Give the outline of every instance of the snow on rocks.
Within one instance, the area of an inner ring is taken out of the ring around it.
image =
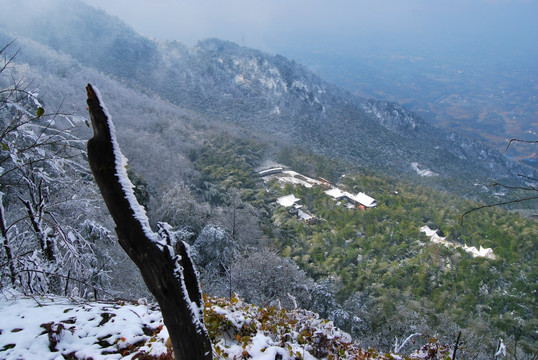
[[[277,359],[289,360],[294,359],[315,359],[326,358],[331,354],[346,354],[346,348],[353,349],[359,349],[348,334],[336,328],[332,322],[320,319],[318,315],[312,312],[300,309],[290,310],[280,309],[276,307],[260,307],[244,303],[239,299],[235,297],[231,299],[217,298],[208,299],[206,311],[206,326],[213,338],[214,348],[217,358],[232,359],[246,358],[270,360]]]
[[[423,169],[419,168],[422,166],[417,162],[412,162],[411,166],[416,172],[419,176],[426,177],[431,177],[438,176],[439,174],[429,169]]]

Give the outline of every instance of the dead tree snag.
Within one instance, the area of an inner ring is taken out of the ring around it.
[[[140,270],[145,283],[159,303],[165,324],[169,332],[170,338],[176,358],[185,360],[198,359],[212,359],[212,349],[208,334],[203,323],[203,301],[197,276],[185,244],[181,241],[176,244],[172,244],[169,237],[159,235],[151,230],[144,208],[136,200],[133,193],[133,187],[126,174],[125,159],[121,152],[116,139],[113,124],[98,95],[89,83],[86,88],[88,109],[95,135],[88,142],[88,157],[91,170],[110,213],[115,222],[119,243]]]

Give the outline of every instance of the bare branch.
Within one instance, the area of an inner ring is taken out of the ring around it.
[[[513,142],[529,143],[533,144],[531,143],[537,144],[538,142],[538,140],[521,140],[523,139],[511,138],[506,148],[507,151],[510,146],[511,146]]]
[[[508,189],[515,190],[534,191],[538,191],[538,189],[532,186],[527,187],[519,186],[514,186],[508,185],[501,183],[496,182],[492,182],[489,186],[490,187],[495,187],[497,186],[502,187]]]
[[[0,73],[2,73],[9,65],[18,54],[20,51],[20,49],[18,49],[10,58],[5,60],[3,65],[1,69],[0,67]],[[12,40],[11,42],[6,45],[0,50],[0,54],[3,54],[6,49],[13,44],[16,40]]]
[[[461,215],[460,221],[460,225],[462,225],[464,220],[464,217],[469,214],[475,211],[486,208],[501,206],[511,204],[528,201],[536,199],[538,199],[538,196],[532,196],[530,197],[516,199],[504,202],[499,202],[497,203],[484,205],[473,208],[465,212]]]
[[[34,269],[23,269],[19,270],[22,272],[35,273],[39,273],[44,275],[55,276],[55,277],[67,279],[72,280],[90,288],[96,290],[98,290],[112,297],[115,297],[115,295],[107,291],[102,288],[92,285],[91,285],[84,281],[79,279],[64,275],[46,271]]]
[[[458,349],[460,339],[461,335],[461,329],[458,333],[457,337],[452,356],[452,360],[455,360],[456,358],[456,353]]]

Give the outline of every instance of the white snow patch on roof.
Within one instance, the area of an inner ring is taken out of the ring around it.
[[[299,209],[297,214],[298,218],[305,221],[309,221],[315,218],[311,215],[302,210]]]
[[[373,198],[365,194],[366,193],[359,192],[355,197],[356,200],[361,204],[367,207],[372,207],[376,205],[376,200]]]
[[[277,201],[280,205],[286,207],[290,207],[300,200],[300,199],[295,197],[294,194],[290,194],[290,195],[283,196],[278,198]]]
[[[470,247],[466,245],[461,246],[460,244],[454,243],[446,240],[446,237],[442,237],[437,234],[437,230],[433,230],[426,225],[419,230],[429,237],[432,242],[442,244],[448,247],[462,248],[465,251],[469,253],[474,257],[482,257],[494,260],[497,258],[491,248],[484,248],[480,245],[480,250],[473,246]]]
[[[282,171],[278,171],[278,174],[274,174],[266,175],[262,172],[260,175],[264,177],[266,182],[267,181],[273,178],[277,179],[279,183],[289,183],[295,185],[300,185],[311,189],[315,185],[322,185],[321,181],[313,179],[291,170],[284,170]]]
[[[338,188],[334,187],[324,192],[326,193],[326,194],[336,199],[339,199],[345,196],[345,192],[344,192]]]
[[[493,260],[497,258],[496,257],[491,248],[484,248],[480,245],[479,249],[473,246],[469,247],[465,244],[462,248],[467,252],[471,254],[472,254],[473,257],[483,257],[488,258]]]
[[[334,187],[324,192],[328,195],[336,199],[347,198],[352,201],[360,204],[366,207],[373,207],[377,205],[377,201],[373,198],[369,196],[364,193],[360,192],[356,195],[354,195],[348,192],[343,191],[336,187]]]

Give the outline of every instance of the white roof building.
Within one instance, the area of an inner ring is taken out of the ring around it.
[[[355,196],[355,200],[362,205],[366,207],[373,207],[377,206],[377,201],[373,198],[365,194],[365,193],[360,192]]]
[[[278,198],[277,201],[281,206],[286,207],[290,207],[300,200],[301,199],[297,198],[292,194],[284,196]]]
[[[377,206],[377,201],[373,198],[369,196],[364,193],[360,192],[356,195],[354,195],[348,192],[343,191],[338,188],[334,187],[324,192],[328,195],[336,199],[346,198],[351,201],[358,204],[362,205],[365,207],[373,207]]]
[[[429,226],[425,225],[419,230],[424,233],[429,237],[431,241],[435,243],[439,243],[443,244],[448,247],[448,245],[454,245],[446,241],[446,237],[443,237],[439,236],[436,229],[430,229]]]
[[[473,257],[483,257],[494,260],[496,259],[496,257],[491,248],[483,248],[480,244],[480,249],[477,249],[477,248],[473,246],[469,247],[465,244],[462,248],[467,252],[471,254],[472,254]]]
[[[483,248],[480,244],[480,250],[473,246],[470,247],[466,245],[462,246],[458,244],[447,241],[446,237],[442,237],[437,234],[437,230],[430,229],[426,224],[419,230],[429,237],[432,242],[437,243],[443,244],[447,247],[454,247],[458,248],[461,247],[465,251],[469,253],[474,257],[482,257],[494,260],[497,258],[491,248]]]
[[[284,170],[282,167],[275,167],[273,168],[268,169],[260,171],[259,170],[259,175],[262,177],[271,175],[275,174],[280,173]]]
[[[326,194],[336,199],[339,199],[345,196],[345,192],[344,192],[338,188],[334,187],[324,192],[326,193]]]
[[[306,222],[313,220],[314,218],[313,216],[305,212],[300,209],[299,209],[297,214],[298,218],[304,221],[308,221]]]

